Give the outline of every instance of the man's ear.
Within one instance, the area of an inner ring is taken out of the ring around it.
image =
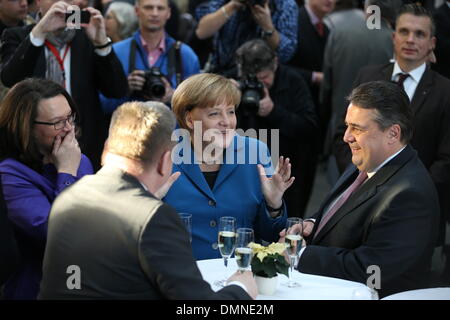
[[[172,170],[171,150],[169,149],[167,150],[166,150],[162,153],[158,162],[157,169],[157,173],[162,176],[165,176],[170,174]]]
[[[389,138],[390,142],[400,141],[401,139],[401,129],[400,125],[396,124],[395,124],[389,128]]]

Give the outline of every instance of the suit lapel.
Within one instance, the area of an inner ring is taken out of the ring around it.
[[[423,105],[433,86],[433,78],[432,73],[429,67],[427,66],[425,71],[419,83],[418,84],[413,97],[411,104],[412,111],[414,115],[417,114],[420,109]]]
[[[355,210],[364,203],[376,195],[378,187],[384,184],[415,154],[412,148],[408,145],[400,154],[386,164],[371,178],[364,183],[360,188],[356,190],[342,206],[326,224],[314,239],[313,244],[321,241],[324,236],[335,227],[338,222],[344,217],[350,214],[356,214]],[[345,187],[355,180],[353,176],[356,171],[356,167],[346,179]],[[335,196],[333,199],[339,194],[337,192]],[[349,180],[349,178],[353,178]]]

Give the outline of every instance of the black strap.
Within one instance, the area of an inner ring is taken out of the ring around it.
[[[176,80],[176,86],[177,86],[181,83],[182,79],[182,74],[183,70],[181,55],[181,46],[182,42],[180,41],[176,41],[171,47],[168,52],[168,78],[171,79],[172,75],[175,74]]]
[[[137,44],[135,39],[132,39],[130,44],[130,48],[129,63],[128,74],[131,74],[135,69],[135,59],[137,47]]]

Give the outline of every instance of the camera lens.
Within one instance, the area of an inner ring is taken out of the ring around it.
[[[161,83],[157,83],[156,81],[150,85],[150,90],[152,94],[152,96],[159,98],[164,96],[165,92],[165,88],[163,84]]]

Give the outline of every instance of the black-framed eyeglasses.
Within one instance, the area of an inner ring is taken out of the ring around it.
[[[74,125],[76,119],[76,115],[74,114],[70,114],[66,119],[60,120],[56,122],[48,122],[34,121],[35,124],[48,125],[53,125],[55,130],[59,130],[63,129],[66,125],[67,123],[71,125],[71,126]]]

